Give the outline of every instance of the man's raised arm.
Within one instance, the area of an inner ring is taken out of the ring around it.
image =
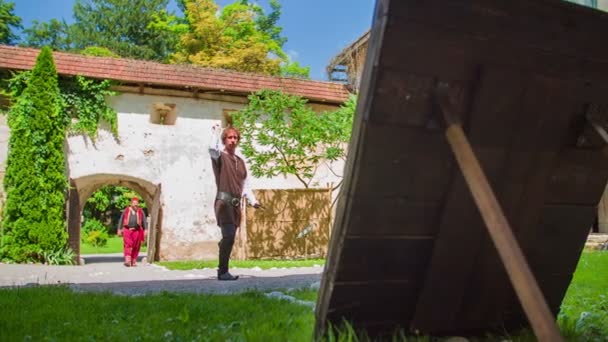
[[[208,147],[210,156],[214,160],[218,160],[221,155],[221,144],[220,140],[221,129],[219,124],[215,124],[212,128],[212,131]]]

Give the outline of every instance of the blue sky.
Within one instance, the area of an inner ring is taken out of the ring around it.
[[[283,27],[283,35],[289,39],[283,49],[295,60],[302,65],[311,66],[311,78],[321,80],[326,80],[325,67],[332,57],[351,42],[355,40],[371,26],[374,4],[375,0],[279,0],[282,5],[282,14],[279,25]],[[32,20],[47,21],[53,18],[64,19],[71,23],[72,9],[74,0],[12,0],[16,5],[14,13],[22,18],[24,27],[30,26]],[[234,1],[220,0],[216,3],[223,5]],[[170,0],[170,9],[176,9],[174,1]],[[258,1],[263,6],[267,5],[267,0]]]

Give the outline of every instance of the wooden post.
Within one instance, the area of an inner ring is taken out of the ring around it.
[[[161,215],[160,217],[161,205],[160,201],[161,189],[161,183],[157,184],[153,199],[151,204],[149,207],[152,209],[150,215],[150,225],[148,229],[147,244],[147,262],[151,264],[156,261],[157,249],[157,245],[159,230],[161,225],[160,223]]]
[[[236,260],[246,260],[248,256],[247,226],[248,211],[253,210],[248,207],[244,198],[241,198],[242,202],[241,209],[241,221],[240,226],[237,232],[235,244],[231,255],[231,259]]]
[[[77,264],[81,264],[80,252],[81,216],[82,212],[80,206],[79,192],[73,179],[70,179],[67,206],[67,218],[68,240],[69,247],[74,251]]]
[[[448,84],[441,84],[436,88],[437,99],[446,123],[446,136],[457,161],[487,228],[490,236],[497,250],[521,304],[539,341],[545,341],[550,342],[563,341],[551,312],[506,218],[456,116],[448,96]]]

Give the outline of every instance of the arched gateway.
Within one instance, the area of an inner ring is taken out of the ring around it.
[[[80,256],[81,222],[83,209],[87,199],[98,189],[105,185],[125,186],[135,191],[142,196],[144,201],[148,204],[149,225],[148,240],[148,249],[147,256],[148,260],[157,260],[162,218],[161,188],[161,184],[154,184],[146,180],[126,175],[112,174],[95,174],[74,179],[70,179],[70,189],[69,193],[67,215],[69,242],[70,247]]]

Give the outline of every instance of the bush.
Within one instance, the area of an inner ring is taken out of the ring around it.
[[[82,242],[89,244],[96,247],[102,247],[106,245],[109,237],[108,230],[99,220],[95,219],[89,219],[83,224],[82,229]]]
[[[104,247],[107,243],[109,236],[107,231],[91,230],[88,234],[85,239],[85,243],[89,244],[95,247]]]
[[[92,231],[94,230],[101,231],[107,231],[106,227],[104,226],[102,222],[97,219],[93,218],[89,219],[87,219],[82,226],[81,230],[82,232],[82,240],[84,241],[85,237]]]

